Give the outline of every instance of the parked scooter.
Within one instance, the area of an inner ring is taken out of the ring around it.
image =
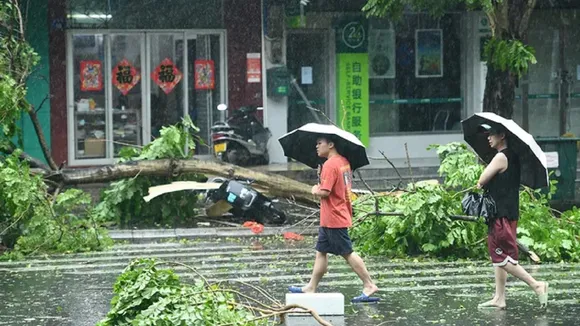
[[[222,161],[242,166],[268,164],[269,160],[267,149],[267,144],[271,134],[267,127],[265,129],[255,116],[255,112],[262,109],[255,107],[242,107],[233,111],[231,116],[224,122],[217,122],[211,127],[213,148],[215,156]],[[219,104],[218,110],[223,111],[227,110],[226,104]]]
[[[208,215],[219,216],[226,212],[230,212],[234,217],[243,219],[243,221],[254,221],[263,224],[283,224],[286,220],[286,214],[273,206],[275,200],[270,199],[261,193],[254,189],[251,185],[253,181],[239,178],[234,179],[214,178],[208,182],[221,183],[221,186],[217,189],[207,191],[206,196],[206,201],[211,205],[206,209]]]

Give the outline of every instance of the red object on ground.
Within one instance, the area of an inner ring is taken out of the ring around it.
[[[252,221],[247,221],[245,222],[244,222],[242,226],[245,227],[249,228],[255,225],[257,223]]]
[[[264,225],[258,223],[254,223],[256,224],[251,227],[251,231],[256,234],[258,234],[262,233],[264,229]]]
[[[293,232],[284,232],[283,235],[284,239],[290,240],[294,240],[299,241],[303,240],[305,238],[301,235],[297,234]]]

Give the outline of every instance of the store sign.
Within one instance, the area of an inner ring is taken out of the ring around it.
[[[171,93],[176,86],[181,80],[183,76],[181,72],[177,68],[174,64],[169,58],[165,58],[154,70],[151,74],[151,77],[156,84],[167,94]]]
[[[102,62],[94,59],[89,61],[80,61],[80,71],[81,91],[101,91],[103,87]]]
[[[369,62],[368,55],[367,22],[364,20],[348,20],[339,22],[337,29],[338,90],[338,101],[339,105],[338,114],[339,125],[356,136],[368,147],[369,141]]]
[[[213,90],[215,87],[215,77],[214,60],[196,60],[194,64],[195,73],[194,77],[195,81],[195,89],[200,90]]]
[[[259,53],[247,53],[247,82],[250,83],[260,83],[261,81],[261,54]]]
[[[123,95],[127,95],[130,91],[140,80],[141,76],[139,72],[127,59],[122,59],[114,68],[112,72],[113,85],[118,88],[118,89]]]

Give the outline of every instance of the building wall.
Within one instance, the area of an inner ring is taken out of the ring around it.
[[[288,106],[288,101],[287,97],[275,97],[267,96],[267,78],[266,73],[267,69],[278,66],[284,66],[286,63],[286,51],[284,38],[282,37],[281,45],[280,62],[275,63],[272,59],[272,50],[274,43],[271,38],[265,35],[273,32],[272,20],[267,20],[277,12],[283,11],[283,7],[279,5],[271,5],[275,1],[269,0],[262,0],[262,20],[262,66],[264,105],[264,125],[271,131],[272,136],[268,144],[268,150],[270,163],[283,163],[288,161],[279,142],[278,138],[282,136],[287,132]],[[282,20],[284,16],[276,16]]]
[[[261,0],[227,0],[224,5],[225,10],[224,15],[224,23],[227,30],[228,89],[228,104],[230,109],[237,108],[246,105],[262,106],[262,83],[247,83],[246,72],[246,53],[261,53]]]
[[[49,35],[49,50],[50,90],[51,97],[50,102],[51,147],[53,157],[56,163],[60,164],[67,161],[67,113],[66,90],[66,38],[64,25],[66,21],[66,14],[65,1],[61,0],[48,0],[48,25],[50,26]]]
[[[31,6],[25,11],[26,15],[26,33],[28,41],[40,57],[40,61],[31,74],[27,82],[28,91],[26,98],[37,110],[45,98],[49,95],[49,62],[48,57],[49,45],[48,34],[49,28],[46,17],[48,8],[46,2],[39,2],[38,4]],[[23,135],[23,150],[33,157],[45,161],[38,139],[37,134],[29,117],[28,114],[23,113],[22,118],[19,124],[22,129]],[[51,139],[50,116],[50,101],[46,100],[40,109],[37,113],[39,121],[46,139],[47,144],[50,144]]]

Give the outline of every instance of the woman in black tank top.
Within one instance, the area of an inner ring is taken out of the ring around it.
[[[498,152],[480,176],[477,187],[486,189],[496,203],[497,209],[497,216],[489,222],[488,239],[488,249],[494,267],[496,288],[494,297],[490,300],[479,305],[479,308],[505,309],[506,305],[505,296],[505,287],[508,273],[527,283],[534,291],[538,295],[541,306],[547,306],[548,290],[548,283],[535,280],[525,269],[518,264],[518,249],[516,240],[517,226],[519,215],[520,164],[517,155],[508,148],[507,132],[499,125],[493,127],[488,125],[481,125],[489,133],[488,140],[490,146],[498,151]]]

